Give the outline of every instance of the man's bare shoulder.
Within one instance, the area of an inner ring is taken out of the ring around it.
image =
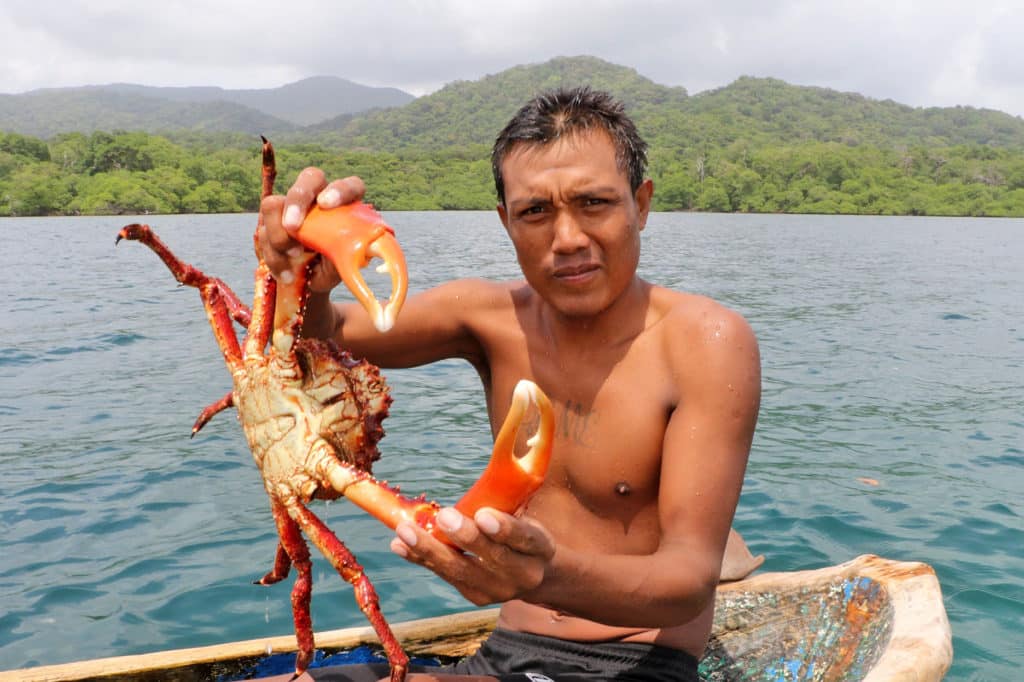
[[[751,326],[742,314],[707,296],[675,291],[661,287],[653,287],[651,297],[653,310],[658,317],[657,327],[667,355],[676,362],[683,363],[686,369],[684,375],[720,370],[723,366],[738,363],[741,368],[759,364],[757,339]]]
[[[658,286],[653,286],[651,295],[652,309],[662,322],[670,328],[673,333],[705,334],[710,330],[714,337],[714,331],[753,332],[742,314],[707,296],[685,292],[681,292]]]

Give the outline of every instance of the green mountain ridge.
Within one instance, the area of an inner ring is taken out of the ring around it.
[[[65,88],[40,89],[17,95],[0,94],[0,130],[48,139],[61,133],[103,130],[135,130],[153,133],[181,131],[235,132],[250,134],[277,134],[341,115],[406,104],[416,98],[396,88],[375,88],[336,77],[318,76],[270,89],[233,90],[216,87],[159,87],[122,83]]]
[[[149,95],[162,89],[123,86],[0,96],[0,215],[23,215],[251,211],[258,205],[258,133],[270,136],[278,150],[279,190],[305,165],[321,166],[330,178],[356,174],[367,180],[368,198],[384,210],[487,209],[495,205],[488,153],[495,135],[521,104],[536,93],[561,86],[587,85],[612,92],[624,102],[650,146],[649,172],[655,182],[654,210],[1003,216],[1024,216],[1024,119],[1001,112],[970,107],[914,107],[825,88],[789,84],[779,79],[744,76],[723,87],[690,96],[684,88],[660,85],[630,68],[583,55],[518,66],[471,81],[454,81],[433,93],[393,107],[336,113],[323,122],[302,126],[244,104],[213,99],[226,90],[201,89],[206,101],[168,99],[201,96],[191,89],[172,89],[159,99]],[[296,109],[322,91],[323,80],[309,80],[276,89],[271,99]],[[40,129],[65,131],[50,135],[23,132],[29,123]],[[266,92],[247,92],[253,107]],[[24,118],[18,119],[10,97],[16,97]]]
[[[374,109],[400,106],[415,100],[414,96],[396,88],[366,86],[341,78],[329,76],[314,76],[271,89],[227,89],[216,87],[155,87],[131,84],[113,84],[104,88],[113,91],[155,97],[182,102],[210,102],[219,101],[232,102],[300,126],[307,126],[344,114],[352,114]]]
[[[856,145],[934,145],[981,144],[1024,149],[1024,118],[993,110],[968,107],[916,107],[821,87],[792,85],[778,79],[743,76],[727,86],[690,96],[684,88],[660,85],[632,69],[589,56],[558,57],[539,64],[520,65],[470,81],[453,81],[432,94],[416,98],[397,89],[367,87],[342,78],[318,76],[270,89],[232,90],[214,87],[157,87],[129,84],[48,89],[15,95],[0,95],[0,130],[48,139],[60,133],[123,130],[163,133],[187,131],[268,134],[293,144],[310,142],[371,151],[432,150],[491,143],[497,131],[526,99],[544,89],[585,84],[610,91],[623,100],[652,143],[674,147],[708,144],[727,145],[742,137],[759,143],[817,141]]]
[[[542,64],[520,65],[475,81],[455,81],[402,107],[368,113],[355,117],[342,117],[307,128],[302,133],[315,133],[320,140],[343,147],[384,151],[395,151],[414,148],[434,150],[469,144],[491,144],[496,134],[523,103],[538,92],[565,86],[587,85],[613,93],[635,112],[654,106],[669,108],[683,106],[688,98],[685,88],[660,85],[642,76],[634,69],[609,63],[593,57],[558,57]]]
[[[725,87],[689,96],[684,88],[659,85],[630,69],[590,57],[560,57],[538,65],[518,66],[473,82],[456,82],[402,107],[332,120],[298,131],[297,139],[316,132],[317,139],[343,148],[393,152],[410,149],[436,150],[468,144],[490,144],[498,131],[524,101],[539,91],[561,86],[585,85],[610,91],[624,102],[651,145],[676,149],[706,145],[725,146],[741,139],[757,145],[814,141],[876,146],[981,144],[1024,149],[1024,120],[1002,112],[965,107],[919,108],[818,87],[792,85],[778,79],[743,76]]]

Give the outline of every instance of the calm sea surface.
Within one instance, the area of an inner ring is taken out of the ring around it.
[[[1020,220],[658,214],[646,229],[642,273],[656,283],[711,295],[745,314],[759,335],[763,357],[764,400],[736,525],[767,562],[763,570],[798,570],[836,564],[866,553],[930,563],[938,572],[955,638],[951,680],[1016,680],[1024,667],[1024,229]],[[277,542],[267,500],[234,417],[223,413],[192,441],[189,430],[199,410],[231,387],[194,290],[178,287],[153,253],[134,243],[113,244],[124,218],[0,219],[0,670],[290,633],[289,581],[266,589],[250,584],[269,568]],[[388,374],[395,398],[376,474],[449,503],[465,489],[490,451],[479,381],[468,365],[453,361]],[[407,254],[415,290],[458,276],[513,277],[519,271],[496,217],[485,213],[397,213],[389,215]],[[390,532],[347,503],[315,507],[364,563],[381,596],[386,615],[395,621],[462,610],[469,606],[447,584],[393,556],[387,549]],[[148,219],[181,258],[228,281],[244,299],[251,297],[251,215],[155,216]],[[315,567],[314,619],[318,630],[364,624],[348,588],[322,560]]]

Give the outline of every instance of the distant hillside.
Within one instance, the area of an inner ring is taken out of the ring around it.
[[[472,144],[491,144],[496,134],[521,105],[537,92],[562,86],[589,85],[596,89],[608,90],[623,100],[632,111],[641,112],[654,108],[677,109],[685,104],[688,96],[684,88],[659,85],[637,73],[635,69],[614,65],[595,57],[558,57],[542,64],[517,66],[475,81],[456,81],[403,107],[352,117],[343,117],[303,129],[302,134],[345,147],[393,151],[411,148],[429,150]]]
[[[180,102],[95,88],[76,88],[40,91],[18,95],[0,95],[0,130],[30,135],[46,139],[60,133],[123,130],[153,132],[195,131],[216,132],[271,133],[295,129],[296,125],[235,103],[219,101],[203,102]]]
[[[344,113],[305,127],[274,115],[304,110],[310,119],[339,104],[346,81],[313,79],[268,91],[227,91],[216,88],[148,88],[126,85],[44,91],[0,98],[0,216],[252,211],[258,204],[256,173],[260,132],[277,145],[279,190],[305,166],[319,165],[329,177],[362,176],[374,203],[385,210],[487,209],[495,205],[488,153],[496,133],[528,98],[545,89],[582,85],[607,90],[623,100],[650,146],[648,171],[658,189],[652,206],[659,211],[682,210],[843,214],[1024,216],[1024,120],[1001,112],[967,107],[917,108],[823,88],[792,85],[776,79],[743,77],[724,87],[690,96],[683,88],[660,85],[631,69],[586,56],[556,58],[544,63],[518,66],[474,81],[453,82],[433,94],[394,107]]]
[[[722,138],[728,137],[733,129],[752,130],[771,139],[788,143],[812,140],[852,145],[865,144],[888,146],[894,143],[933,146],[981,144],[1005,147],[1024,148],[1024,120],[999,111],[967,107],[915,108],[889,100],[879,101],[854,93],[841,92],[825,88],[791,85],[777,79],[742,77],[728,86],[691,97],[685,110],[690,117],[711,121],[720,129]]]
[[[46,138],[65,132],[109,131],[118,129],[159,133],[181,131],[230,132],[250,134],[276,134],[296,129],[300,126],[337,116],[404,104],[414,99],[412,95],[393,88],[375,88],[332,77],[315,77],[276,88],[259,90],[229,90],[212,87],[156,87],[128,84],[45,89],[17,95],[0,95],[0,130]]]
[[[659,85],[628,68],[590,57],[562,57],[540,64],[520,66],[470,82],[456,82],[403,107],[336,119],[297,131],[297,136],[344,147],[374,151],[435,150],[472,144],[491,144],[497,132],[524,101],[538,91],[564,85],[585,85],[608,90],[623,100],[651,145],[675,150],[700,146],[723,147],[741,140],[750,145],[792,144],[812,141],[887,147],[898,145],[947,146],[977,144],[1024,149],[1024,120],[1001,112],[967,107],[917,108],[823,88],[791,85],[776,79],[743,77],[723,88],[689,96],[683,88]]]
[[[743,77],[722,88],[690,96],[684,88],[659,85],[632,69],[587,56],[556,58],[543,63],[517,66],[473,81],[454,81],[435,93],[419,98],[392,88],[372,88],[334,77],[313,77],[274,89],[232,90],[209,87],[161,88],[127,84],[39,90],[19,95],[0,95],[0,130],[48,139],[61,132],[123,129],[153,133],[205,133],[268,134],[284,144],[312,143],[373,152],[432,152],[491,144],[499,129],[526,99],[544,89],[585,84],[610,91],[623,100],[654,149],[691,151],[699,147],[724,148],[737,143],[752,147],[818,142],[886,148],[916,146],[939,147],[972,144],[1024,149],[1024,120],[1001,112],[967,107],[917,108],[824,88],[792,85],[776,79]]]
[[[275,88],[263,89],[225,89],[217,87],[155,87],[127,84],[101,86],[106,90],[153,97],[182,102],[233,102],[301,126],[315,124],[341,115],[400,106],[415,100],[415,96],[395,88],[366,86],[339,77],[316,76]]]

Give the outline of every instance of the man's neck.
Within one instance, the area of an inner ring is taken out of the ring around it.
[[[554,342],[556,349],[608,348],[632,341],[645,329],[650,286],[638,277],[634,277],[631,283],[611,305],[595,315],[583,316],[565,315],[542,302],[540,310],[541,326]]]

